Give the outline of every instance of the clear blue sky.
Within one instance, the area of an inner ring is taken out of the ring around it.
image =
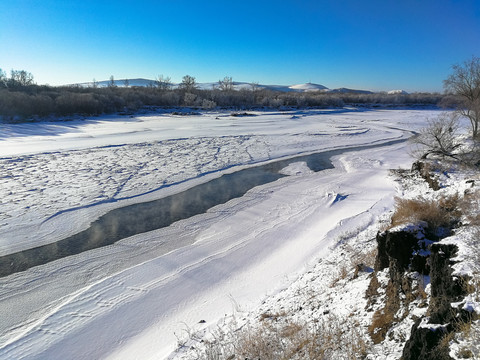
[[[264,1],[260,0],[170,0],[166,1],[94,0],[1,0],[0,5],[0,68],[9,73],[10,69],[27,70],[33,74],[37,83],[55,85],[108,79],[112,75],[117,79],[142,77],[152,79],[162,73],[178,83],[185,74],[195,76],[198,82],[213,82],[230,75],[234,81],[258,82],[265,84],[295,84],[308,82],[319,83],[330,88],[345,87],[375,90],[442,91],[442,80],[448,76],[452,64],[465,61],[473,55],[480,56],[480,0],[333,0],[329,1],[291,0]]]

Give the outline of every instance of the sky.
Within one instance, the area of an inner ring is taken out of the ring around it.
[[[229,76],[235,81],[288,85],[312,82],[331,88],[343,87],[381,91],[400,89],[408,91],[443,91],[442,81],[451,73],[451,66],[480,55],[480,0],[275,0],[205,0],[201,1],[185,0],[152,1],[135,0],[0,0],[0,68],[9,74],[11,69],[31,71],[37,84],[61,85],[98,80],[136,78],[154,79],[161,74],[178,83],[186,73],[195,77],[198,82],[214,82]]]

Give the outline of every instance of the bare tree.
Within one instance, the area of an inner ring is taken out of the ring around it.
[[[180,85],[181,88],[188,92],[192,91],[192,90],[196,89],[196,82],[195,77],[189,75],[185,75],[182,79],[182,83]]]
[[[232,77],[228,77],[226,75],[223,80],[219,80],[219,82],[218,82],[220,90],[225,91],[230,91],[234,90],[234,86],[233,82]]]
[[[252,82],[250,83],[251,93],[252,95],[251,102],[255,104],[257,103],[257,93],[258,93],[260,88],[259,87],[259,83],[257,82]]]
[[[92,85],[93,88],[98,88],[98,83],[95,78],[93,78]]]
[[[114,77],[115,76],[111,75],[110,78],[108,85],[108,87],[112,88],[115,87],[116,87]]]
[[[259,83],[257,82],[252,82],[250,83],[251,91],[255,93],[256,92],[259,90]]]
[[[126,79],[122,82],[124,83],[124,87],[127,88],[128,88],[130,84],[128,79]]]
[[[466,61],[462,64],[456,64],[452,66],[453,72],[444,82],[444,86],[447,91],[452,92],[457,95],[462,100],[458,109],[460,114],[468,118],[470,121],[472,129],[472,135],[474,139],[479,138],[480,106],[480,58],[473,56],[470,60]]]
[[[412,142],[418,146],[414,151],[421,159],[425,159],[430,155],[445,157],[458,158],[459,154],[458,151],[462,144],[458,136],[459,125],[458,114],[453,112],[448,113],[446,112],[441,114],[438,118],[428,121],[428,125],[420,131],[416,137],[412,138]]]
[[[11,70],[11,76],[9,80],[8,79],[8,84],[10,87],[27,86],[33,85],[34,83],[33,79],[34,79],[32,74],[24,70]]]
[[[159,75],[156,79],[155,83],[158,89],[163,90],[169,90],[172,85],[172,83],[170,77],[164,77],[163,75]]]
[[[0,88],[8,86],[7,85],[7,79],[6,74],[0,67]]]

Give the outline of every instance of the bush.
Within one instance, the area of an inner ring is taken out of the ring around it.
[[[32,99],[32,108],[33,110],[31,115],[46,116],[47,116],[54,113],[55,111],[55,105],[54,100],[50,97],[46,95],[33,95],[31,101]]]
[[[202,104],[202,108],[205,109],[212,109],[216,107],[218,105],[213,101],[205,99],[203,99]]]
[[[197,97],[197,95],[190,93],[186,92],[184,96],[184,105],[189,106],[193,106]]]
[[[91,94],[84,94],[66,93],[58,97],[55,102],[57,114],[64,115],[68,115],[73,113],[82,114],[98,114],[102,112],[102,106],[98,100]]]

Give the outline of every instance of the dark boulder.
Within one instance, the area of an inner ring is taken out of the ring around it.
[[[426,320],[418,319],[412,327],[411,335],[410,339],[406,342],[401,359],[404,360],[443,360],[452,359],[448,354],[448,347],[444,348],[440,346],[442,338],[447,334],[448,330],[446,327],[429,327],[421,324]]]
[[[402,229],[391,231],[388,230],[377,234],[376,238],[378,246],[378,250],[375,265],[375,271],[380,271],[390,266],[392,261],[394,262],[394,266],[398,268],[399,271],[403,271],[407,269],[411,261],[414,250],[418,249],[418,231],[414,231],[408,228],[404,230]],[[419,227],[417,230],[421,230]]]

